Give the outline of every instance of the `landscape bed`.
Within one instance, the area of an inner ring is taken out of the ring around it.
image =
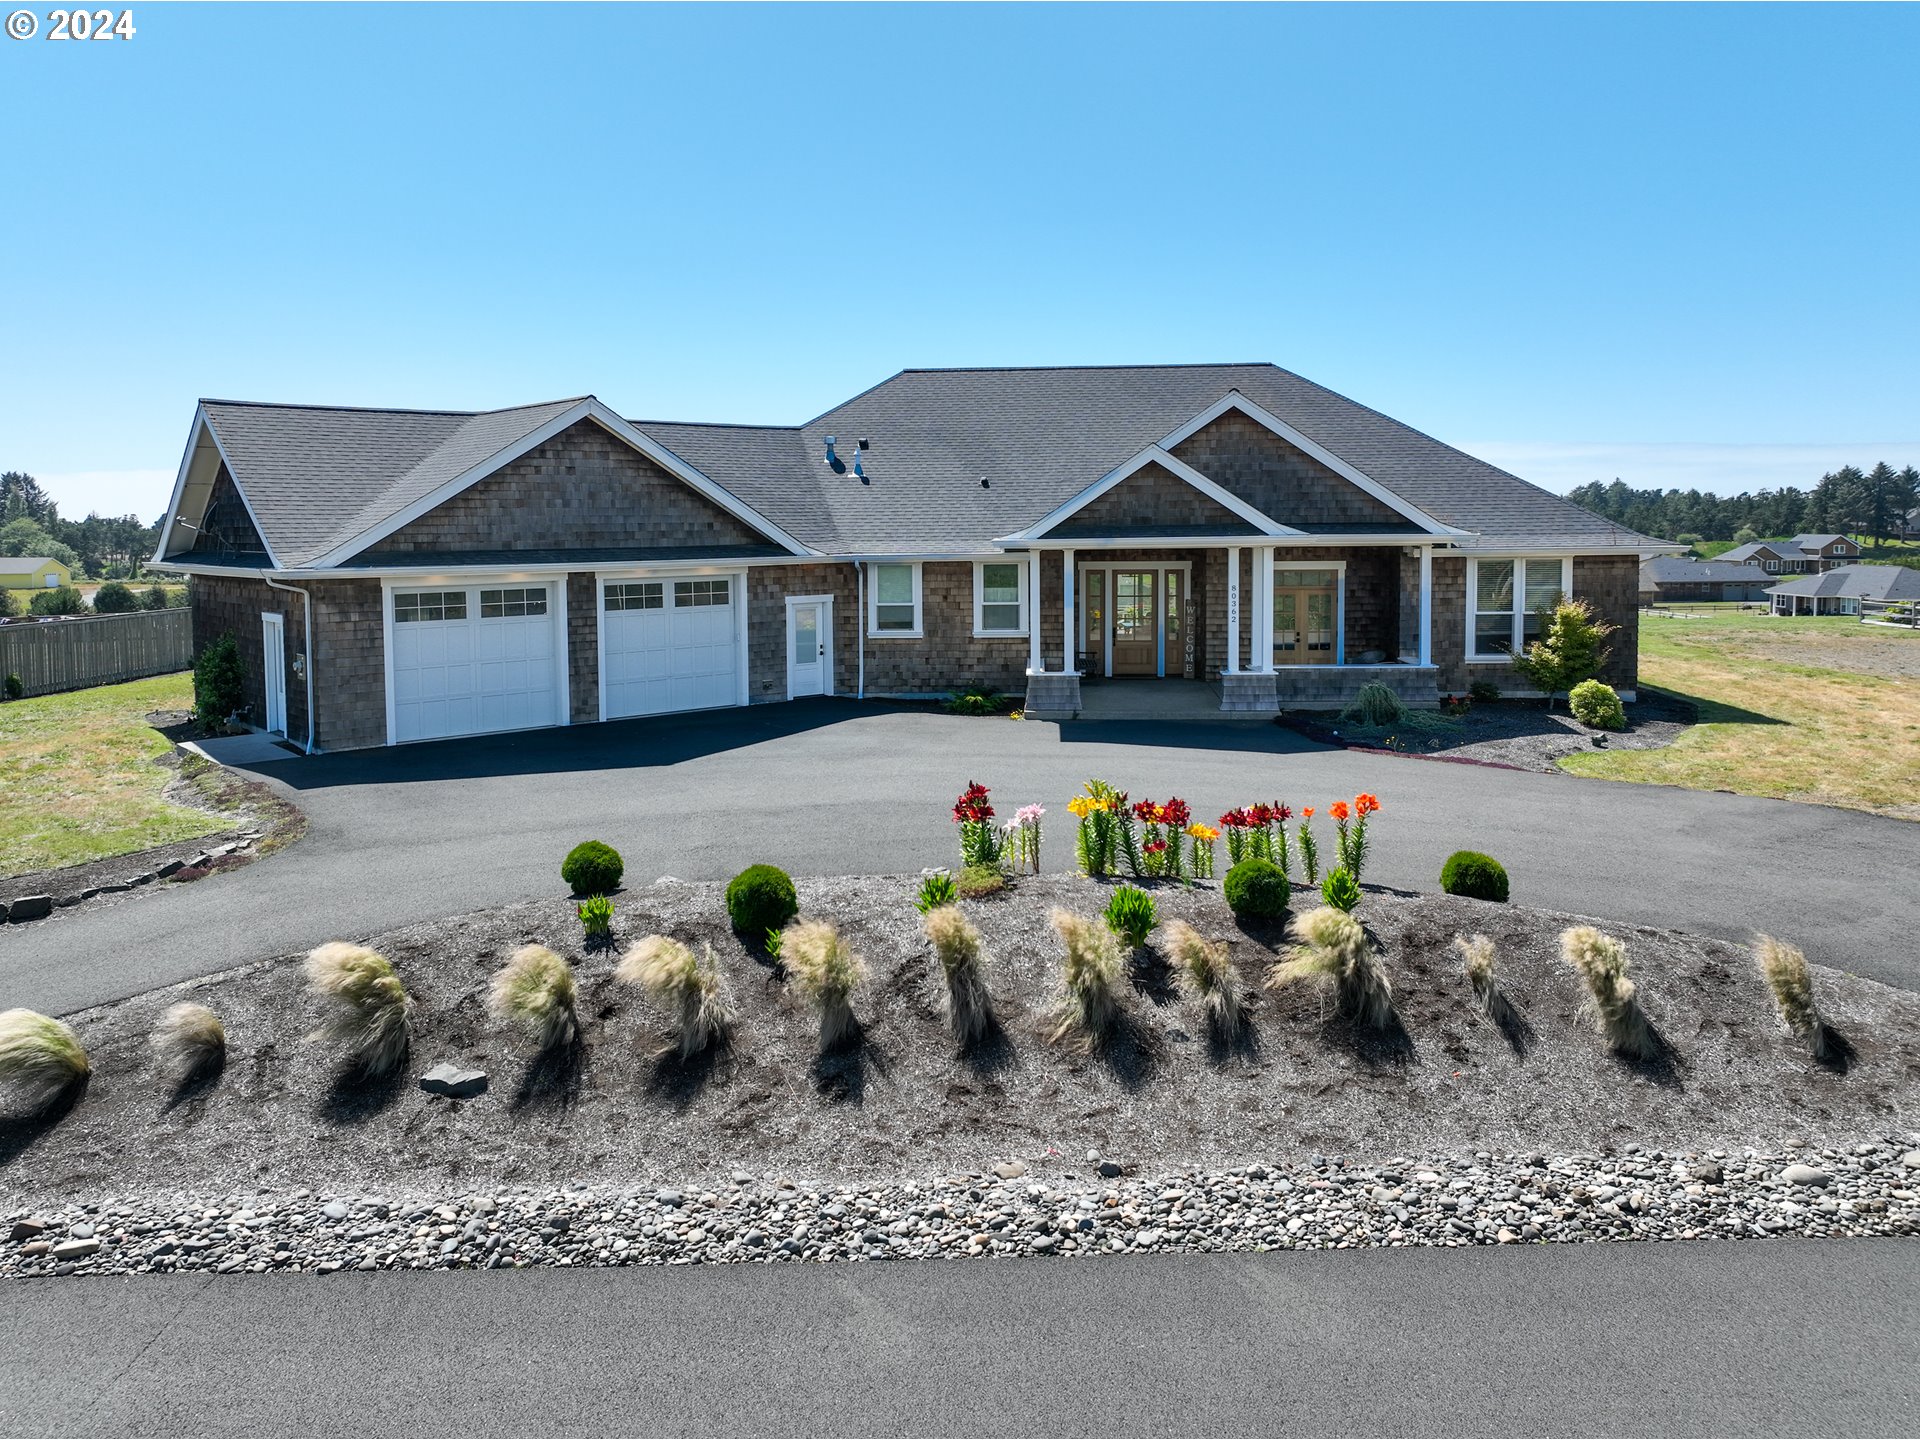
[[[374,936],[418,1002],[411,1064],[385,1086],[343,1085],[322,1045],[295,955],[68,1016],[93,1060],[94,1080],[72,1110],[50,1123],[11,1125],[0,1140],[0,1189],[16,1221],[64,1205],[124,1210],[155,1235],[158,1215],[302,1212],[298,1197],[341,1197],[365,1227],[376,1199],[394,1215],[481,1195],[504,1218],[523,1200],[543,1216],[570,1185],[601,1209],[710,1192],[741,1208],[851,1187],[968,1197],[1016,1179],[1104,1212],[1107,1186],[1153,1187],[1128,1175],[1205,1175],[1244,1189],[1250,1162],[1294,1177],[1316,1155],[1390,1190],[1466,1162],[1525,1175],[1559,1166],[1563,1190],[1620,1170],[1626,1151],[1681,1157],[1811,1145],[1835,1174],[1858,1144],[1891,1157],[1846,1208],[1807,1219],[1905,1233],[1918,1219],[1901,1166],[1920,1093],[1920,996],[1817,967],[1820,1009],[1855,1050],[1844,1069],[1817,1066],[1781,1023],[1745,949],[1719,941],[1641,927],[1615,927],[1671,1060],[1635,1066],[1611,1054],[1594,1032],[1557,938],[1575,917],[1442,895],[1367,894],[1359,914],[1382,951],[1403,1029],[1382,1035],[1348,1026],[1313,985],[1257,989],[1284,938],[1278,928],[1242,928],[1211,884],[1152,883],[1163,926],[1135,959],[1116,1041],[1094,1050],[1054,1039],[1060,948],[1047,920],[1055,905],[1097,915],[1116,886],[1075,876],[1024,876],[1002,894],[963,904],[982,932],[998,1030],[987,1045],[960,1056],[945,1027],[942,986],[913,904],[921,876],[799,880],[801,913],[831,918],[871,967],[855,998],[858,1044],[823,1057],[814,1020],[771,961],[730,932],[719,885],[669,881],[619,895],[613,946],[587,951],[569,900],[535,901]],[[666,1016],[611,973],[623,946],[651,931],[713,948],[739,1011],[731,1048],[702,1062],[662,1058]],[[536,1065],[486,1013],[487,983],[506,956],[529,941],[559,949],[577,968],[583,1038],[568,1064]],[[1215,1035],[1154,950],[1175,917],[1230,942],[1231,961],[1256,998],[1238,1036]],[[213,1006],[231,1037],[227,1068],[213,1083],[170,1095],[146,1055],[153,1022],[183,997]],[[1473,932],[1492,937],[1522,1025],[1503,1030],[1480,1015],[1451,942]],[[140,1251],[55,1254],[35,1231],[8,1248],[4,1268],[132,1263]],[[412,1077],[441,1061],[489,1072],[490,1091],[465,1102],[421,1093]],[[1556,1238],[1536,1221],[1515,1220],[1510,1238]],[[1431,1240],[1474,1238],[1443,1226]]]

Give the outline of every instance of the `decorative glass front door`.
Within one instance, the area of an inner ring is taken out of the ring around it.
[[[1114,571],[1113,646],[1113,671],[1115,675],[1154,675],[1159,674],[1158,571]]]

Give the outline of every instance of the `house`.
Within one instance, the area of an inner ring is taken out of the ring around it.
[[[1898,565],[1856,564],[1778,584],[1768,590],[1773,613],[1778,616],[1833,615],[1859,615],[1862,602],[1920,600],[1920,571]]]
[[[1758,541],[1729,550],[1718,557],[1720,561],[1757,566],[1768,574],[1822,573],[1837,566],[1854,563],[1860,556],[1860,547],[1846,536],[1835,534],[1803,534],[1779,541]]]
[[[1752,565],[1721,560],[1696,560],[1676,555],[1655,555],[1640,563],[1639,592],[1643,604],[1670,603],[1685,601],[1719,601],[1766,602],[1768,579]]]
[[[0,557],[0,589],[51,589],[71,584],[71,572],[68,566],[55,559],[44,557]]]
[[[938,696],[970,684],[1021,693],[1034,716],[1076,714],[1082,683],[1180,677],[1217,683],[1224,711],[1341,705],[1372,680],[1421,705],[1482,679],[1512,685],[1508,654],[1539,632],[1543,607],[1570,591],[1619,626],[1605,678],[1633,694],[1638,567],[1644,554],[1672,550],[1279,367],[1245,365],[906,370],[801,426],[630,421],[591,396],[479,413],[205,401],[198,405],[154,563],[190,575],[196,646],[231,631],[242,650],[256,719],[326,750],[818,696]]]

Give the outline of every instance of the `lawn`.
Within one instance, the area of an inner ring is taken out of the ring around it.
[[[1665,750],[1583,753],[1560,762],[1579,775],[1826,803],[1920,821],[1920,634],[1863,625],[1844,617],[1779,619],[1762,613],[1718,612],[1643,615],[1640,624],[1640,681],[1694,701],[1703,721]]]
[[[176,772],[154,762],[169,751],[169,743],[142,718],[153,710],[186,711],[192,706],[191,676],[184,673],[0,704],[0,877],[83,863],[228,829],[232,820],[168,802],[161,794]]]

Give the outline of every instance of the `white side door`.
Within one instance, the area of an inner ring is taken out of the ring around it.
[[[265,696],[264,729],[270,733],[285,736],[287,729],[286,700],[286,672],[284,630],[284,616],[274,612],[262,612],[263,654],[262,666]]]
[[[828,639],[831,629],[831,601],[814,598],[790,598],[787,603],[788,698],[821,695],[828,693]]]

